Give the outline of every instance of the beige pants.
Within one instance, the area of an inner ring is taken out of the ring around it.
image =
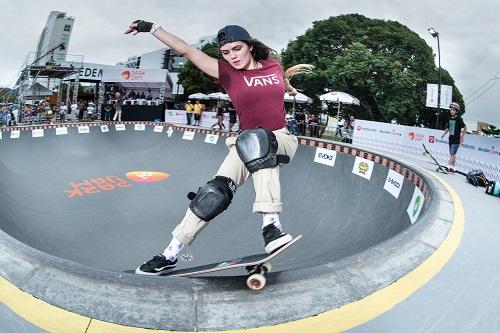
[[[282,209],[279,175],[279,167],[263,169],[259,170],[251,175],[239,157],[236,150],[236,137],[228,137],[225,142],[229,152],[219,169],[216,175],[230,178],[235,184],[238,187],[244,183],[252,175],[256,196],[253,206],[253,212],[258,213],[280,213]],[[185,216],[181,222],[174,230],[172,234],[178,241],[186,245],[190,245],[194,240],[196,235],[209,223],[200,219],[188,208]],[[298,146],[297,138],[293,135],[289,133],[287,129],[281,129],[273,132],[276,136],[278,143],[278,154],[289,156],[291,160],[294,156]]]

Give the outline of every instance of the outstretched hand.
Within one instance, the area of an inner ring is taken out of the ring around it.
[[[152,28],[153,24],[154,23],[143,21],[145,20],[135,20],[135,21],[130,24],[130,25],[124,33],[124,34],[128,34],[131,33],[134,35],[138,34],[140,32],[150,32]]]

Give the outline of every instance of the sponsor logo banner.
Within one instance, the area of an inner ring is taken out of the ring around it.
[[[164,126],[159,125],[155,125],[154,130],[154,132],[158,133],[162,133],[164,129]]]
[[[187,140],[193,140],[195,135],[195,132],[189,131],[184,131],[184,133],[182,139]]]
[[[102,133],[109,132],[109,128],[108,125],[102,125],[100,126],[101,130]]]
[[[18,130],[13,130],[12,132],[11,130],[10,137],[11,139],[15,139],[20,138],[20,131]]]
[[[424,197],[422,193],[419,188],[415,187],[415,189],[411,200],[407,209],[407,212],[411,222],[413,224],[416,222],[422,209],[424,202]]]
[[[352,172],[353,173],[357,175],[367,179],[370,181],[374,166],[374,162],[360,157],[356,157]]]
[[[67,135],[68,133],[68,128],[66,127],[57,127],[56,130],[56,136],[61,135]]]
[[[315,153],[314,162],[326,165],[332,167],[334,167],[336,159],[336,151],[330,150],[323,148],[317,148]]]
[[[0,131],[0,141],[3,137],[2,136],[2,131]]]
[[[216,144],[218,140],[219,136],[214,134],[207,134],[206,138],[205,139],[205,143]]]
[[[438,130],[398,125],[360,120],[356,120],[356,124],[353,136],[353,143],[357,145],[368,147],[399,154],[426,161],[429,161],[428,157],[423,155],[423,149],[422,144],[425,144],[437,161],[443,165],[448,164],[449,155],[448,136],[441,138],[444,132]],[[465,173],[475,169],[481,169],[488,179],[500,181],[500,139],[477,135],[466,134],[457,154],[457,169]],[[376,129],[376,131],[366,129]]]
[[[44,130],[42,129],[33,129],[32,132],[32,136],[33,138],[44,137]]]
[[[145,131],[145,124],[135,124],[134,129],[136,131]]]
[[[90,132],[89,127],[90,126],[78,126],[78,133],[81,134],[88,134]]]
[[[402,188],[403,187],[404,179],[403,175],[402,175],[398,173],[393,170],[389,170],[384,187],[385,190],[387,191],[397,199],[398,198]]]
[[[158,182],[164,180],[165,180],[171,176],[167,173],[158,172],[150,171],[132,171],[134,172],[130,172],[126,173],[126,177],[130,180],[135,181],[133,182],[145,183]]]
[[[116,124],[115,126],[115,130],[118,131],[125,131],[126,129],[125,124]]]
[[[187,121],[186,114],[185,110],[165,110],[165,122],[167,123],[180,124],[185,125]],[[200,126],[203,127],[210,127],[217,123],[217,113],[210,111],[203,111],[201,115]],[[229,118],[228,113],[224,114],[223,123],[227,129],[229,127]],[[232,128],[233,131],[237,131],[239,128],[237,122]]]

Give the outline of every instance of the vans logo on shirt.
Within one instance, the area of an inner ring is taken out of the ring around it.
[[[248,87],[266,86],[271,85],[280,84],[277,74],[269,74],[271,75],[260,76],[250,77],[252,78],[248,79],[244,76],[245,81]]]

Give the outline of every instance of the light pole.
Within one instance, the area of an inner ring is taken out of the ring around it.
[[[432,37],[437,38],[438,50],[438,108],[436,116],[436,129],[439,129],[439,119],[440,113],[441,93],[441,75],[440,54],[440,48],[439,33],[432,27],[428,29],[428,31]]]

